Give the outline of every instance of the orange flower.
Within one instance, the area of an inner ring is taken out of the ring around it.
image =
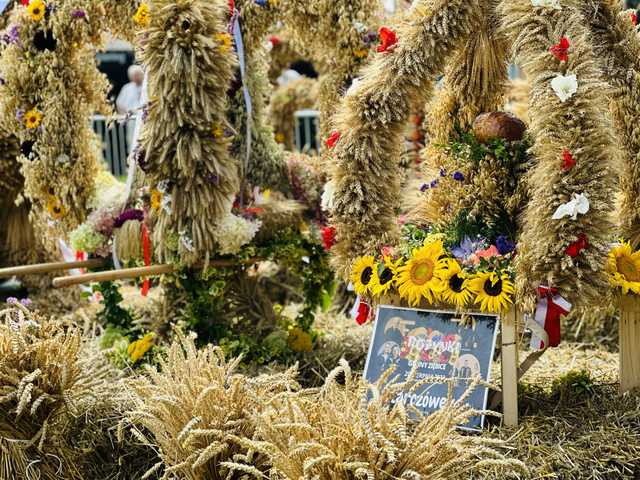
[[[386,27],[381,27],[379,31],[380,44],[377,48],[378,53],[390,52],[396,47],[398,40],[396,32]]]

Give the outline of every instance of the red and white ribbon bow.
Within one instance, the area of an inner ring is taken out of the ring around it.
[[[561,316],[568,314],[572,307],[572,305],[559,295],[556,289],[543,286],[538,287],[538,302],[535,314],[535,324],[530,326],[533,331],[531,342],[531,348],[536,349],[543,349],[549,347],[555,347],[559,345],[561,338],[560,320]],[[544,331],[539,331],[541,326]]]

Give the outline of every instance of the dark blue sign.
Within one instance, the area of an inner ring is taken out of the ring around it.
[[[470,382],[478,376],[488,382],[497,334],[498,315],[465,313],[463,318],[454,312],[411,309],[384,305],[378,307],[373,334],[365,367],[365,379],[374,384],[391,366],[395,365],[394,377],[398,373],[401,381],[407,377],[417,361],[417,379],[436,376],[446,378],[457,378],[452,396],[457,399],[466,391]],[[432,383],[419,388],[412,392],[401,392],[395,400],[414,406],[427,415],[443,407],[448,397],[448,384]],[[478,410],[485,410],[487,402],[488,387],[478,386],[467,400],[467,404]],[[480,415],[473,418],[461,428],[477,430],[483,428],[484,416]]]

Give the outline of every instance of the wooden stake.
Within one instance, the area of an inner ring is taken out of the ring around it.
[[[509,312],[501,317],[501,356],[503,421],[505,426],[514,427],[518,426],[518,349],[517,326],[517,320],[518,314],[517,309],[514,305]]]
[[[620,393],[624,393],[632,389],[640,386],[640,299],[630,294],[623,296],[620,300],[619,343],[619,363]]]
[[[62,262],[55,262],[9,267],[0,269],[0,278],[9,278],[15,276],[20,276],[49,273],[57,271],[69,270],[79,268],[98,268],[103,266],[107,263],[105,259],[97,258],[82,261]]]
[[[173,272],[174,267],[169,264],[164,264],[160,265],[154,265],[146,267],[141,267],[90,273],[79,275],[54,278],[52,283],[54,287],[59,288],[87,283],[119,280],[161,275]]]

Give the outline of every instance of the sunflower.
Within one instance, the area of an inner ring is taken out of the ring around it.
[[[35,108],[34,108],[24,114],[24,120],[25,126],[29,129],[36,129],[40,125],[43,116],[42,113]]]
[[[399,264],[399,260],[394,262],[390,256],[385,256],[382,264],[378,270],[376,275],[373,276],[370,286],[370,290],[373,296],[379,296],[386,295],[392,287],[397,276]]]
[[[610,283],[614,286],[621,287],[622,291],[625,296],[630,291],[640,295],[640,251],[633,252],[630,244],[626,242],[611,249],[608,258],[607,268]]]
[[[508,274],[504,273],[499,274],[492,271],[490,272],[478,272],[473,278],[469,280],[469,288],[477,295],[474,304],[480,304],[481,311],[486,312],[500,313],[506,310],[513,301],[511,297],[515,290]]]
[[[216,42],[220,45],[219,48],[222,53],[224,53],[230,50],[232,45],[232,38],[230,34],[226,32],[217,32],[214,36]]]
[[[445,260],[440,257],[444,254],[443,245],[441,241],[435,241],[427,244],[413,251],[412,256],[406,264],[398,269],[398,276],[397,283],[400,296],[414,306],[418,305],[423,297],[430,303],[432,303],[439,298],[439,293],[442,289],[442,283],[440,276],[446,265]]]
[[[160,210],[162,205],[163,193],[156,189],[151,190],[150,203],[151,207],[153,211],[158,211]]]
[[[150,19],[149,18],[149,6],[145,3],[141,3],[138,8],[133,18],[134,22],[139,26],[144,28],[149,26]]]
[[[374,276],[377,276],[376,264],[373,256],[363,256],[356,261],[352,269],[351,276],[350,278],[358,295],[365,296],[369,293],[372,285]]]
[[[442,274],[443,288],[441,295],[443,300],[450,304],[452,304],[459,308],[462,308],[469,304],[472,298],[472,294],[469,288],[469,281],[466,274],[461,268],[458,262],[454,259],[449,258],[445,260],[446,264],[446,268]]]
[[[41,21],[44,17],[46,11],[46,7],[45,3],[41,0],[32,0],[28,5],[27,10],[32,20],[37,22]]]
[[[54,220],[58,220],[65,216],[66,212],[65,208],[57,198],[53,195],[49,195],[47,200],[46,207],[47,211]]]

